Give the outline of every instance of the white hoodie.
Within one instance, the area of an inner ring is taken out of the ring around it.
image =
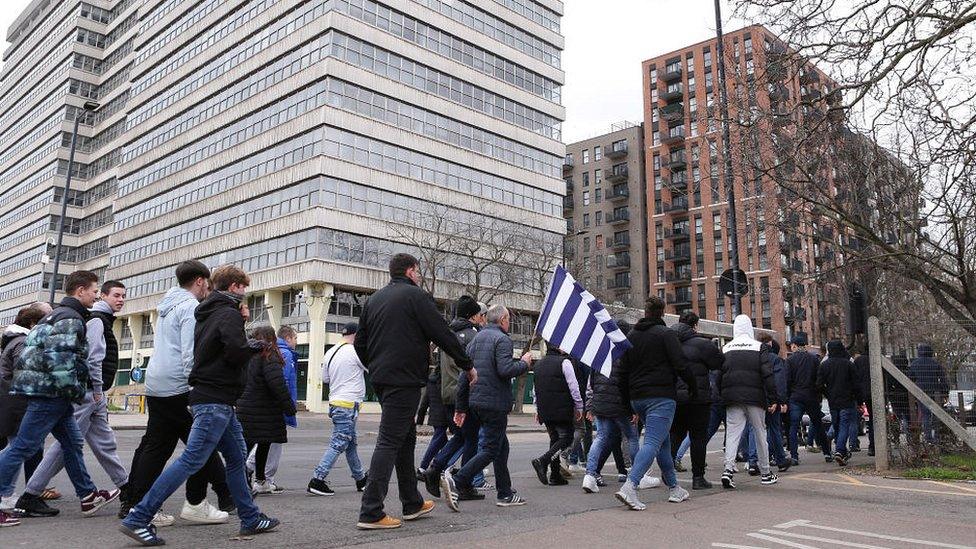
[[[754,338],[754,328],[751,320],[747,315],[741,314],[734,319],[733,328],[733,339],[727,343],[723,348],[723,353],[734,351],[746,350],[751,351],[759,351],[762,344]]]

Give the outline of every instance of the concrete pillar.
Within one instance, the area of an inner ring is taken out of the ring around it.
[[[871,390],[872,408],[869,412],[873,426],[873,432],[875,444],[875,466],[878,471],[887,471],[889,467],[889,454],[887,424],[887,411],[885,398],[882,350],[879,321],[877,317],[872,316],[867,320],[868,337],[869,364],[871,377]]]
[[[305,297],[309,320],[308,344],[309,350],[307,380],[306,407],[312,412],[323,412],[327,410],[327,403],[322,401],[321,365],[324,359],[325,347],[328,342],[328,335],[326,329],[326,320],[333,296],[333,286],[329,284],[304,283],[303,292]]]
[[[270,324],[276,331],[281,327],[282,309],[282,292],[278,290],[266,290],[264,294],[265,305],[267,309],[268,317]]]

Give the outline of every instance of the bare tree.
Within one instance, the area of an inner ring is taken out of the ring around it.
[[[487,224],[465,224],[460,227],[456,238],[451,247],[458,260],[452,270],[452,278],[464,286],[464,291],[479,301],[490,302],[520,287],[523,278],[517,265],[519,256],[523,251],[518,235],[509,224],[504,223],[495,218],[486,218]]]
[[[448,268],[451,244],[455,241],[457,231],[452,208],[428,201],[424,210],[415,213],[408,219],[397,219],[399,223],[391,225],[389,238],[404,242],[416,250],[419,255],[421,272],[423,276],[423,288],[434,296],[438,281],[443,278]]]

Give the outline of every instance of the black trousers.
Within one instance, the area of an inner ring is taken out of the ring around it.
[[[259,481],[262,481],[266,480],[265,471],[270,449],[271,443],[267,442],[254,443],[252,442],[246,441],[247,447],[247,455],[250,455],[251,450],[256,447],[255,456],[255,463],[254,478]]]
[[[404,515],[420,511],[424,501],[418,489],[415,468],[416,425],[415,420],[421,397],[421,387],[388,387],[374,386],[381,406],[381,415],[377,438],[369,469],[369,478],[363,494],[359,521],[369,523],[379,521],[385,516],[384,505],[393,471],[396,469],[399,495]]]
[[[130,471],[128,502],[134,504],[140,501],[156,479],[162,472],[175,451],[177,440],[186,444],[194,419],[188,408],[188,393],[169,397],[147,397],[148,416],[147,428],[135,453]],[[230,492],[227,486],[225,469],[217,453],[214,452],[204,467],[186,481],[186,499],[195,506],[205,499],[208,481],[211,485],[220,500],[229,501]]]
[[[711,404],[687,403],[679,403],[670,429],[671,449],[673,457],[687,434],[690,438],[690,447],[692,466],[693,476],[704,476],[706,461],[706,449],[708,441],[708,427],[711,411]]]
[[[572,445],[574,438],[574,424],[571,422],[546,422],[545,424],[550,440],[550,447],[539,459],[544,463],[548,463],[558,458],[558,454]]]

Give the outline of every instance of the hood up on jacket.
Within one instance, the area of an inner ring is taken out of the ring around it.
[[[728,342],[723,348],[723,353],[740,350],[760,351],[762,344],[754,338],[754,328],[751,320],[747,315],[741,314],[736,316],[733,323],[733,339]]]
[[[115,316],[115,311],[113,311],[110,305],[106,302],[102,300],[97,300],[93,305],[90,311],[95,312],[102,312],[111,315]]]
[[[919,357],[925,357],[930,358],[934,356],[934,352],[931,346],[927,344],[919,344],[917,347],[917,353]]]
[[[222,308],[228,307],[238,308],[240,303],[225,292],[218,291],[214,291],[203,301],[197,306],[194,312],[194,317],[198,323],[205,321],[216,311]]]
[[[689,340],[700,335],[689,325],[679,322],[670,327],[671,329],[677,333],[680,341],[684,342]]]
[[[6,348],[10,341],[19,336],[25,336],[29,334],[30,330],[21,326],[14,324],[7,327],[0,338],[0,349]]]
[[[734,319],[733,328],[733,338],[746,337],[751,339],[755,339],[754,327],[750,318],[747,315],[741,314]]]
[[[197,299],[192,293],[185,289],[180,287],[174,287],[169,289],[157,307],[157,311],[161,317],[164,317],[174,310],[179,305],[190,300],[197,301]]]
[[[458,332],[470,328],[480,329],[480,327],[467,319],[460,319],[456,318],[450,322],[449,327],[452,332]]]
[[[844,345],[840,340],[832,340],[827,343],[827,356],[829,357],[850,359],[850,355]]]

